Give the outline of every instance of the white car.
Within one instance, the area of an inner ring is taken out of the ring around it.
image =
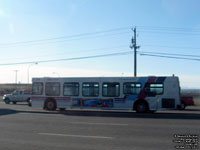
[[[15,91],[10,94],[5,94],[3,97],[4,102],[7,104],[9,104],[11,101],[14,105],[15,104],[18,102],[28,102],[28,104],[30,103],[30,99],[31,95],[29,91],[25,90],[17,90]]]

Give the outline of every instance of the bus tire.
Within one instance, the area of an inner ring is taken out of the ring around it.
[[[59,108],[60,111],[65,111],[67,109],[65,108]]]
[[[149,113],[155,113],[157,111],[155,110],[149,110]]]
[[[137,113],[145,113],[149,111],[148,103],[145,101],[139,101],[134,105],[136,106],[134,106]]]
[[[56,101],[53,99],[48,99],[45,101],[45,105],[44,108],[50,111],[52,111],[56,110],[57,105],[56,107]]]
[[[11,102],[14,104],[17,104],[17,102],[15,101]]]

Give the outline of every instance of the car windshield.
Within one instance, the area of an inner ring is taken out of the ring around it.
[[[13,91],[12,94],[17,94],[19,92],[17,91]]]

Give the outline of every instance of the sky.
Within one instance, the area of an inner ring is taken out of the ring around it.
[[[87,76],[134,76],[134,56],[133,49],[130,48],[131,43],[131,39],[134,34],[132,29],[136,27],[137,41],[137,45],[140,46],[137,53],[137,76],[172,76],[173,74],[179,77],[182,88],[200,88],[200,71],[199,67],[200,63],[200,20],[199,16],[200,12],[200,0],[98,0],[0,0],[0,50],[1,54],[0,69],[1,70],[0,83],[31,83],[31,77],[70,77],[74,76],[78,77]],[[172,57],[179,57],[187,59],[170,58]],[[167,57],[162,53],[168,53]],[[194,55],[192,56],[181,56],[183,55]],[[92,57],[94,56],[103,56],[101,57]]]

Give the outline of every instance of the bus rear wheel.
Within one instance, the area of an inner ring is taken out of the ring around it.
[[[137,113],[143,113],[148,112],[148,105],[144,102],[139,102],[138,104],[137,102],[135,109]]]
[[[47,99],[45,103],[45,109],[52,111],[56,110],[56,104],[55,100],[49,99]]]

